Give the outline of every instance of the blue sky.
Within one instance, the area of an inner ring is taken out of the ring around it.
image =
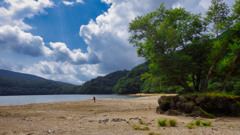
[[[101,76],[117,70],[130,69],[144,61],[144,59],[137,57],[136,50],[132,45],[127,42],[130,35],[127,30],[129,22],[137,16],[145,14],[154,10],[159,7],[163,1],[168,8],[174,8],[183,7],[192,12],[197,13],[202,13],[207,10],[211,0],[0,0],[0,69],[6,69],[14,71],[32,74],[54,80],[67,82],[75,84],[81,84],[88,80],[98,76]],[[235,0],[224,0],[231,7]]]

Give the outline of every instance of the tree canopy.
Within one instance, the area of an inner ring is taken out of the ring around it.
[[[168,9],[162,4],[156,11],[149,13],[144,16],[139,16],[130,22],[129,27],[129,31],[131,34],[129,41],[131,43],[137,48],[137,52],[140,57],[144,57],[152,62],[149,67],[151,76],[159,78],[159,83],[163,84],[166,86],[180,86],[184,88],[185,92],[199,91],[212,89],[210,84],[217,82],[219,83],[217,88],[214,88],[220,90],[224,88],[228,79],[234,76],[234,75],[239,69],[239,47],[240,49],[239,40],[239,0],[237,0],[231,14],[229,7],[221,0],[211,0],[212,4],[206,13],[206,18],[202,17],[201,14],[194,14],[187,11],[183,8]]]

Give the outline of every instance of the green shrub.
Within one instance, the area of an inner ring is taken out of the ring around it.
[[[135,130],[141,130],[141,127],[137,125],[134,125],[133,128]]]
[[[191,129],[195,128],[195,124],[191,122],[192,123],[189,123],[186,127],[190,129]]]
[[[162,119],[164,120],[158,120],[159,127],[160,126],[166,126],[167,125],[166,121],[167,123],[167,119]]]
[[[161,135],[159,133],[151,132],[149,132],[148,135]]]
[[[146,126],[146,127],[141,128],[140,126],[136,125],[134,125],[133,128],[135,130],[150,130],[149,127]]]
[[[202,122],[202,125],[205,126],[211,126],[212,122]]]
[[[200,126],[201,122],[200,120],[196,120],[195,123],[195,125]]]
[[[141,120],[140,119],[139,124],[143,124],[145,123]]]
[[[176,126],[177,123],[176,120],[173,119],[169,120],[170,127],[171,126]]]
[[[146,126],[146,127],[141,128],[141,130],[150,130],[149,127]]]

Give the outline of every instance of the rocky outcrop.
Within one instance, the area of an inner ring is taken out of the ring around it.
[[[240,97],[238,96],[216,96],[196,95],[192,95],[190,96],[169,96],[171,97],[163,96],[158,99],[158,101],[159,105],[156,110],[156,113],[172,115],[178,115],[185,114],[191,116],[199,116],[212,118],[215,116],[240,116]]]

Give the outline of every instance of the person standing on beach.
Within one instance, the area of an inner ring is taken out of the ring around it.
[[[93,96],[94,104],[96,102],[96,98],[94,97]]]

